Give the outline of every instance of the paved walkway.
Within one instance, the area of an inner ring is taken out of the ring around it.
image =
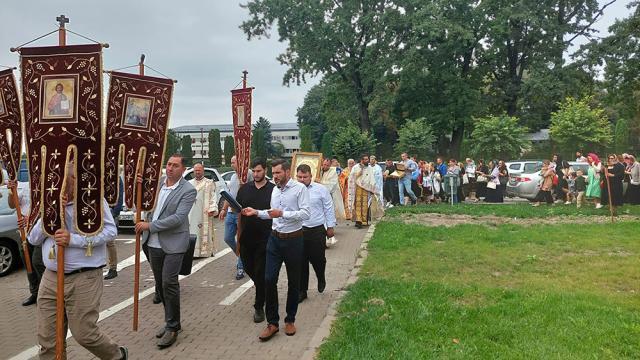
[[[114,281],[106,281],[101,310],[100,328],[117,342],[128,347],[131,359],[270,359],[300,359],[308,349],[310,341],[318,330],[330,307],[338,298],[356,262],[356,256],[366,230],[358,230],[351,226],[343,225],[338,227],[336,232],[339,243],[327,251],[327,288],[323,294],[317,294],[315,277],[311,271],[309,298],[299,306],[296,324],[298,331],[294,337],[285,336],[282,331],[267,343],[261,343],[257,336],[266,324],[256,324],[252,322],[254,289],[247,278],[235,281],[235,257],[224,244],[218,247],[222,250],[214,258],[202,259],[194,263],[194,273],[181,279],[182,330],[176,344],[168,349],[160,350],[155,346],[155,333],[163,324],[163,306],[152,304],[153,286],[152,276],[148,263],[143,263],[141,269],[141,292],[140,311],[140,324],[138,332],[131,331],[132,308],[130,302],[133,279],[133,266],[123,269]],[[26,281],[14,280],[12,284],[12,299],[1,296],[5,305],[0,318],[22,324],[16,330],[7,324],[0,325],[2,334],[13,334],[0,338],[0,346],[7,357],[19,355],[15,359],[29,359],[35,352],[35,320],[28,318],[36,311],[33,307],[26,309],[20,307],[19,302],[26,293]],[[94,357],[71,338],[68,342],[68,359],[90,359]],[[285,270],[283,265],[279,286],[281,318],[284,318],[284,307],[287,283]],[[125,240],[119,254],[121,261],[132,254],[131,246]],[[221,245],[222,224],[217,223],[217,236]],[[11,276],[25,278],[23,272]],[[0,291],[4,287],[0,279]]]

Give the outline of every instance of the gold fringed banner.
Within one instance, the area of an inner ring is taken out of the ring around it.
[[[21,68],[26,140],[31,188],[31,218],[41,217],[44,231],[51,236],[62,227],[63,210],[60,203],[60,196],[64,185],[66,162],[75,160],[76,187],[74,193],[75,228],[82,234],[93,235],[101,231],[103,218],[102,153],[103,134],[101,121],[102,107],[102,48],[100,44],[21,48]]]
[[[142,189],[142,211],[153,211],[162,170],[164,152],[173,94],[173,80],[118,72],[111,72],[107,118],[105,153],[105,197],[110,204],[115,204],[118,199],[118,182],[120,159],[124,158],[124,172],[125,200],[127,207],[133,208],[135,201],[135,181],[139,160],[144,162],[144,169]]]
[[[238,167],[237,171],[239,179],[243,183],[247,182],[250,160],[252,128],[251,124],[252,114],[252,92],[253,88],[243,88],[241,89],[232,90],[232,109],[234,132],[234,137],[235,153],[237,160]],[[228,162],[230,160],[224,159]]]
[[[0,71],[0,164],[0,168],[6,169],[9,179],[13,180],[17,180],[20,163],[22,140],[22,118],[16,83],[13,72],[10,68],[9,70]],[[2,172],[0,170],[0,184],[4,183],[3,182]]]

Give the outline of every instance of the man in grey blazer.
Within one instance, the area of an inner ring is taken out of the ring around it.
[[[155,281],[156,291],[159,295],[164,307],[166,325],[157,332],[156,337],[160,339],[157,343],[159,348],[165,348],[170,346],[176,341],[178,332],[181,328],[180,317],[180,290],[178,276],[184,255],[189,246],[189,228],[188,215],[196,199],[196,189],[181,177],[185,169],[182,156],[175,154],[170,157],[166,166],[166,177],[162,179],[154,211],[148,213],[146,222],[140,222],[136,224],[136,232],[142,232],[142,244],[149,249],[149,258]],[[138,177],[138,182],[143,178]]]

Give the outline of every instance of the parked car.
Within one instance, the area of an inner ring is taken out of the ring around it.
[[[18,230],[17,221],[17,217],[15,209],[11,209],[8,204],[8,189],[2,186],[0,189],[0,277],[8,275],[22,264],[21,254],[20,250],[21,244],[21,238]]]
[[[225,183],[228,188],[230,183],[230,182],[233,175],[234,175],[235,171],[228,171],[222,174],[221,173],[221,177]]]
[[[220,195],[220,192],[224,190],[228,190],[227,184],[219,173],[216,169],[212,168],[204,167],[204,176],[209,179],[213,180],[216,185],[216,190],[218,198],[218,209],[221,209],[224,201]],[[183,178],[188,181],[194,178],[193,168],[189,168],[183,173]]]
[[[542,162],[540,161],[535,166],[528,164],[524,164],[524,171],[520,173],[517,172],[513,173],[510,172],[509,179],[506,189],[508,196],[524,198],[531,201],[535,200],[540,189],[541,176],[540,171],[542,167]],[[569,163],[574,172],[575,171],[580,168],[586,175],[589,166],[588,163],[570,161]]]

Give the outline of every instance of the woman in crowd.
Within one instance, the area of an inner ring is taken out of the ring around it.
[[[558,184],[556,187],[556,203],[564,203],[566,204],[569,199],[569,195],[568,190],[569,187],[568,182],[569,177],[572,172],[570,165],[567,160],[563,160],[556,168],[556,174],[558,178]]]
[[[421,170],[421,175],[419,181],[422,190],[421,195],[423,201],[428,204],[433,201],[433,184],[431,176],[431,169],[429,163],[423,162]]]
[[[489,168],[482,159],[478,161],[478,165],[476,169],[476,194],[478,199],[486,198],[487,183],[489,176]]]
[[[549,160],[544,160],[541,171],[542,180],[541,181],[540,189],[536,198],[536,202],[531,206],[540,206],[541,201],[544,201],[548,204],[553,204],[552,190],[553,186],[553,179],[556,175],[553,167]]]
[[[485,202],[496,203],[502,202],[502,196],[501,189],[499,181],[499,169],[498,162],[494,160],[490,161],[488,166],[490,172],[487,179],[486,194]]]
[[[467,196],[468,196],[468,192],[464,190],[464,179],[466,178],[468,184],[468,177],[466,176],[466,172],[464,164],[462,162],[458,162],[457,166],[460,170],[459,175],[459,182],[460,186],[458,188],[458,198],[460,202],[464,202]]]
[[[601,189],[602,187],[601,196],[601,204],[609,205],[609,190],[611,194],[610,204],[615,215],[616,208],[623,205],[623,181],[625,170],[625,166],[618,161],[618,157],[614,154],[608,155],[608,160],[607,167],[603,166],[600,175],[602,182]]]
[[[626,155],[625,161],[627,165],[625,171],[625,172],[629,177],[629,182],[626,193],[625,201],[630,204],[635,205],[640,205],[640,164],[633,155]]]
[[[503,202],[504,197],[506,194],[506,188],[509,178],[508,170],[504,160],[500,160],[498,163],[499,177],[499,181],[501,197],[500,202]]]
[[[588,153],[587,160],[590,166],[589,167],[587,177],[587,183],[588,183],[585,195],[587,198],[593,200],[596,208],[598,209],[602,207],[600,203],[601,192],[600,181],[600,174],[602,167],[599,157],[594,153]]]
[[[469,198],[472,202],[477,202],[478,200],[476,196],[476,166],[474,161],[470,158],[466,158],[465,163],[464,169],[466,175],[467,183],[465,187],[465,193]]]

